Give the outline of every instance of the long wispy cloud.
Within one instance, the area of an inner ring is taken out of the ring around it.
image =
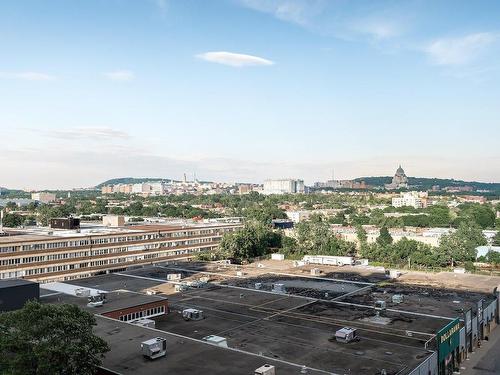
[[[423,48],[424,52],[428,55],[432,63],[439,65],[446,65],[450,66],[465,65],[470,63],[480,58],[487,48],[499,40],[499,34],[491,32],[481,32],[454,38],[443,38],[437,39],[431,42]]]
[[[243,6],[257,11],[270,14],[279,19],[304,26],[308,25],[314,17],[321,13],[327,4],[326,0],[237,0],[238,3]]]
[[[48,81],[53,80],[56,78],[54,76],[44,73],[29,71],[25,72],[0,72],[0,78],[3,79],[10,79],[30,81]]]
[[[236,53],[221,51],[217,51],[215,52],[207,52],[200,54],[196,55],[197,58],[210,62],[226,65],[234,67],[257,66],[267,66],[275,64],[273,61],[260,57],[246,54]]]
[[[28,130],[42,135],[47,137],[65,140],[83,140],[85,139],[99,141],[108,140],[127,139],[131,137],[127,132],[107,127],[78,127],[74,128],[45,130],[35,129],[26,129]]]
[[[111,80],[116,81],[123,81],[121,82],[130,81],[134,79],[135,79],[135,73],[129,70],[117,70],[115,71],[114,71],[103,73],[104,77]]]

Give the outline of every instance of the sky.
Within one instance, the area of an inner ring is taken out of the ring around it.
[[[1,0],[0,9],[0,186],[9,188],[46,189],[88,187],[115,177],[160,177],[181,179],[184,172],[204,180],[260,182],[267,178],[301,178],[308,182],[393,174],[400,163],[409,176],[451,178],[492,182],[500,182],[500,1],[454,1],[240,0]]]

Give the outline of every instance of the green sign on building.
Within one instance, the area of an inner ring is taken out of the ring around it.
[[[457,318],[438,331],[436,336],[438,347],[439,361],[441,362],[446,358],[458,348],[460,344],[460,333],[459,335],[460,327],[460,320]]]

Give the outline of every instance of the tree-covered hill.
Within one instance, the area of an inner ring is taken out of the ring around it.
[[[432,178],[414,177],[408,177],[408,182],[410,187],[424,190],[428,190],[437,185],[441,188],[449,187],[470,186],[475,190],[479,190],[500,191],[500,183],[491,183],[472,181],[467,181],[451,179]],[[378,177],[363,177],[355,179],[358,181],[364,180],[369,185],[375,187],[382,187],[386,184],[391,182],[392,177],[388,176],[382,176]]]

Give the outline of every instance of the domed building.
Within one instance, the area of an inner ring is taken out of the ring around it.
[[[408,188],[408,179],[403,169],[400,164],[390,184],[386,184],[385,187],[386,189],[391,190],[404,188]]]

